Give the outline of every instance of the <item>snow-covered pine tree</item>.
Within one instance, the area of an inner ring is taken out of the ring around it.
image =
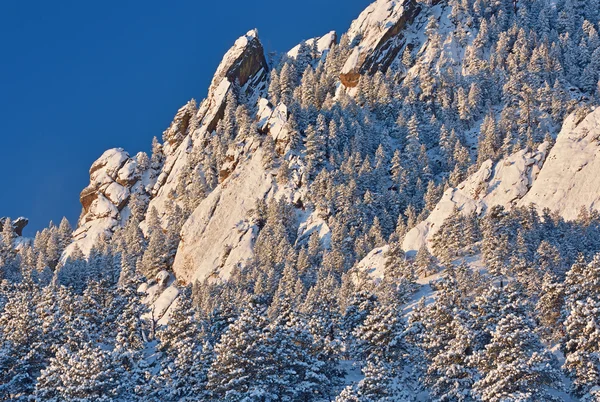
[[[560,389],[562,386],[556,358],[543,345],[533,331],[534,326],[528,319],[512,314],[508,314],[500,320],[488,345],[474,357],[477,366],[482,373],[482,377],[474,383],[473,388],[475,394],[484,401],[521,400],[550,400],[555,399],[549,392],[549,388]]]

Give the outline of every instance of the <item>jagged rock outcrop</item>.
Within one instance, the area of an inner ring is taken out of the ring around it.
[[[188,135],[197,127],[194,127],[194,118],[197,111],[195,100],[192,100],[178,110],[171,124],[168,129],[163,132],[163,145],[165,153],[170,154],[176,149],[177,149],[184,139]]]
[[[264,88],[264,84],[269,70],[263,47],[258,36],[258,31],[254,29],[237,39],[233,47],[226,53],[217,69],[210,86],[208,98],[202,105],[199,112],[200,119],[207,132],[212,132],[216,127],[218,122],[223,116],[226,96],[233,84],[237,82],[248,95],[253,95]]]
[[[29,221],[27,218],[23,217],[19,217],[11,221],[14,232],[18,236],[22,236],[23,234],[23,229],[28,225]],[[2,217],[1,219],[0,217],[0,228],[3,228],[6,220],[7,219],[6,217]]]
[[[65,249],[64,258],[71,254],[76,244],[86,255],[101,236],[111,237],[112,232],[128,217],[129,212],[126,206],[132,193],[137,192],[143,193],[143,187],[141,182],[142,172],[138,164],[139,155],[132,159],[127,152],[120,148],[116,148],[105,151],[102,156],[93,163],[90,169],[90,184],[81,192],[80,199],[83,210],[78,226],[73,235],[74,242]]]
[[[183,170],[187,167],[189,155],[195,147],[203,147],[208,137],[222,118],[226,105],[227,95],[236,81],[249,98],[255,101],[265,89],[268,72],[268,65],[264,54],[264,50],[256,30],[252,30],[237,40],[231,49],[226,53],[217,69],[210,86],[208,96],[201,104],[194,117],[187,121],[187,117],[191,112],[192,108],[190,102],[177,112],[172,126],[165,132],[166,139],[174,138],[171,145],[165,147],[165,162],[152,191],[153,198],[149,207],[155,207],[160,213],[164,212],[169,192],[177,186],[178,180]],[[228,154],[225,169],[219,173],[221,182],[229,175],[237,163],[233,155]],[[190,121],[194,122],[193,126]]]
[[[284,154],[287,146],[290,141],[289,131],[287,125],[289,115],[287,106],[282,103],[276,106],[271,105],[267,99],[261,98],[258,103],[258,127],[261,132],[271,135],[276,145],[276,149],[279,154]]]
[[[333,45],[337,43],[337,35],[335,31],[331,31],[328,33],[320,37],[314,38],[309,39],[297,45],[289,51],[287,52],[287,56],[291,58],[296,59],[303,45],[311,49],[316,48],[318,55],[322,57],[330,50]],[[316,41],[316,47],[314,46]]]
[[[400,53],[406,43],[406,27],[414,22],[422,9],[422,5],[415,0],[378,0],[368,6],[352,24],[348,32],[349,40],[355,45],[341,72],[340,77],[341,82],[348,88],[357,87],[361,74],[374,74],[377,70],[386,71]],[[437,4],[437,0],[432,3]]]

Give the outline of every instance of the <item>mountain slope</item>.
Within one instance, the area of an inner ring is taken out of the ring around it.
[[[540,210],[546,208],[568,220],[576,219],[582,207],[587,210],[597,209],[600,190],[595,174],[597,165],[600,161],[599,149],[597,139],[600,134],[600,109],[596,109],[576,124],[577,114],[573,114],[568,117],[551,150],[547,151],[549,144],[544,143],[534,152],[520,151],[495,163],[490,160],[485,161],[478,171],[456,187],[447,190],[440,201],[427,218],[406,234],[403,244],[404,251],[416,252],[424,245],[430,246],[430,241],[442,224],[452,213],[456,207],[465,215],[475,212],[482,215],[491,207],[499,205],[509,209],[514,206],[527,206],[532,204]]]
[[[504,400],[598,400],[600,219],[597,202],[600,186],[596,178],[600,114],[599,104],[600,48],[598,0],[517,1],[499,0],[376,0],[343,33],[305,40],[286,53],[266,55],[255,29],[240,37],[219,63],[205,99],[184,104],[159,139],[153,139],[151,155],[131,156],[121,149],[109,149],[91,166],[89,186],[81,192],[82,214],[73,238],[67,221],[49,227],[15,249],[13,228],[6,224],[0,243],[0,400],[229,400],[349,401]]]

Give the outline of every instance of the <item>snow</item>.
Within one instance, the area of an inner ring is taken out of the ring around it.
[[[249,211],[255,207],[257,198],[264,198],[272,187],[272,177],[263,167],[261,149],[240,162],[234,172],[204,199],[184,224],[181,235],[181,240],[173,268],[178,278],[184,281],[202,280],[209,277],[227,279],[236,265],[245,263],[253,254],[254,230],[247,221]]]
[[[286,125],[287,124],[288,112],[287,106],[282,103],[276,107],[268,121],[267,126],[271,135],[275,141],[280,140],[280,141],[288,139],[288,131]]]
[[[358,36],[362,36],[360,46],[366,50],[370,50],[374,49],[381,38],[385,33],[385,29],[391,27],[398,21],[404,10],[404,0],[378,0],[371,4],[361,13],[357,19],[353,21],[348,32],[348,37],[351,42]]]
[[[65,250],[61,258],[61,264],[73,253],[75,246],[78,246],[84,255],[89,255],[91,249],[99,240],[102,236],[110,237],[115,227],[119,226],[119,221],[111,217],[103,217],[81,224],[73,234],[74,241]]]
[[[325,221],[319,216],[317,212],[308,211],[301,215],[297,236],[296,245],[307,243],[312,233],[318,233],[322,245],[324,249],[329,249],[331,242],[331,230]]]
[[[168,155],[164,165],[163,170],[156,182],[153,189],[154,198],[150,201],[149,208],[156,208],[161,218],[166,210],[166,204],[169,200],[168,193],[177,186],[177,178],[179,175],[186,167],[188,159],[188,150],[191,145],[191,140],[188,135],[181,143],[177,149],[170,155]],[[142,230],[144,230],[145,226],[141,225]]]
[[[502,205],[510,209],[519,200],[525,196],[531,187],[545,160],[549,144],[543,142],[536,151],[528,152],[524,150],[518,151],[507,158],[501,160],[494,164],[491,160],[486,161],[481,165],[480,169],[455,188],[451,188],[447,190],[427,219],[420,223],[406,234],[403,244],[403,248],[406,252],[415,253],[423,245],[430,247],[430,240],[456,207],[464,214],[476,213],[480,214],[495,205]]]
[[[264,132],[269,132],[269,133],[275,141],[285,141],[289,138],[288,134],[289,134],[287,127],[288,111],[287,107],[284,103],[280,103],[277,107],[273,108],[267,99],[261,98],[258,102],[258,110],[257,114],[258,128]]]
[[[421,287],[412,295],[410,299],[403,307],[403,311],[406,316],[410,316],[419,302],[423,299],[425,300],[425,305],[429,305],[435,301],[435,292],[432,288],[430,284],[438,280],[442,277],[443,273],[437,273],[425,278],[421,278],[416,281]]]
[[[100,218],[110,217],[116,219],[119,212],[116,206],[106,197],[102,194],[98,194],[98,198],[92,202],[89,214],[95,217]]]
[[[179,290],[172,275],[168,272],[163,270],[157,274],[155,279],[148,283],[141,284],[137,292],[146,294],[142,301],[150,307],[150,311],[142,317],[146,319],[152,319],[159,325],[163,325],[167,323],[176,300],[179,294]]]
[[[387,245],[382,247],[376,248],[367,254],[357,265],[357,269],[361,271],[366,272],[372,280],[376,283],[380,282],[384,277],[384,272],[387,259],[386,254],[389,250],[389,246]]]
[[[581,207],[598,209],[600,198],[600,177],[597,173],[600,169],[600,145],[598,141],[600,134],[600,107],[576,126],[573,115],[568,117],[552,149],[548,153],[549,143],[543,142],[535,152],[519,151],[493,165],[491,161],[484,162],[478,171],[458,186],[447,190],[429,217],[406,234],[403,244],[404,251],[415,253],[423,244],[430,246],[429,242],[448,216],[450,216],[455,206],[465,214],[476,212],[480,215],[492,206],[501,205],[508,209],[514,206],[527,206],[533,203],[539,210],[547,208],[568,220],[576,219]]]
[[[273,113],[272,106],[268,100],[264,98],[260,98],[257,104],[257,108],[258,108],[256,120],[258,121],[257,127],[261,130],[265,130],[267,126],[269,119]]]
[[[242,36],[236,40],[233,46],[227,51],[217,69],[210,86],[209,93],[213,92],[222,82],[222,80],[226,75],[228,71],[234,63],[246,50],[254,41],[258,41],[258,31],[255,29],[247,32],[246,35]]]
[[[85,190],[94,199],[90,198],[90,203],[86,212],[82,217],[73,235],[73,243],[68,246],[61,257],[61,262],[65,261],[67,257],[71,255],[76,245],[80,248],[84,255],[88,255],[91,249],[102,236],[110,237],[116,228],[123,223],[122,215],[127,215],[128,211],[124,209],[132,190],[139,180],[137,169],[137,161],[130,158],[128,153],[121,148],[114,148],[106,151],[93,163],[90,169],[90,183]],[[137,191],[141,190],[141,186],[136,186]]]
[[[97,182],[104,183],[106,175],[112,178],[116,177],[118,170],[123,166],[125,162],[129,160],[129,154],[121,148],[114,148],[106,151],[93,163],[90,169],[90,178],[92,183]]]
[[[104,193],[109,201],[114,205],[112,206],[118,206],[127,201],[130,195],[129,189],[116,182],[112,182],[104,191]]]
[[[225,103],[229,91],[232,85],[227,76],[229,72],[246,52],[255,51],[260,44],[257,30],[251,30],[237,40],[225,55],[217,69],[210,86],[208,96],[201,104],[197,114],[200,123],[199,128],[192,133],[188,133],[181,143],[174,149],[165,146],[166,159],[162,170],[157,180],[152,186],[152,193],[154,197],[150,204],[150,208],[155,207],[161,217],[164,213],[169,192],[177,186],[179,174],[187,167],[189,153],[195,147],[203,146],[212,133],[208,132]],[[247,85],[251,85],[257,89],[260,85],[260,80],[265,75],[264,70],[260,70],[249,78]]]
[[[179,290],[175,285],[171,285],[163,291],[160,295],[152,305],[152,315],[159,325],[168,322],[168,314],[166,314],[170,308],[173,304],[179,294]]]
[[[213,94],[213,100],[214,98],[216,105],[220,105],[224,102],[231,84],[226,78],[223,78],[217,87],[214,93]]]
[[[388,32],[398,24],[405,15],[405,6],[412,0],[377,0],[366,8],[352,24],[347,33],[349,39],[351,43],[359,38],[357,46],[360,50],[361,54],[366,55],[372,54],[374,50],[379,48],[388,38]],[[353,53],[351,57],[355,57],[357,61],[352,63],[355,67],[359,64],[357,54]],[[347,73],[352,66],[350,64],[344,67],[343,73]]]
[[[343,360],[339,362],[339,369],[344,373],[345,373],[343,382],[345,386],[357,383],[362,380],[364,376],[361,371],[360,365],[356,361],[348,360]]]

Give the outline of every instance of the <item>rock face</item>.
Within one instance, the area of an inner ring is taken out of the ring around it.
[[[312,38],[302,42],[302,43],[297,45],[289,51],[288,50],[287,56],[291,58],[296,59],[300,50],[303,44],[307,46],[307,47],[312,49],[315,45],[316,41],[316,49],[320,56],[322,56],[327,53],[328,49],[329,51],[333,45],[337,43],[337,35],[335,31],[332,31],[321,37]]]
[[[195,210],[183,227],[179,246],[173,268],[177,278],[186,282],[211,278],[227,279],[235,267],[250,259],[253,254],[253,246],[257,230],[256,226],[249,220],[249,211],[254,208],[258,199],[264,199],[272,188],[273,177],[262,167],[262,150],[259,149],[241,161],[234,173],[219,185]]]
[[[286,104],[280,103],[277,107],[273,107],[265,98],[259,100],[258,125],[259,129],[264,133],[271,135],[276,145],[276,149],[279,154],[283,154],[285,151],[290,139],[287,123],[289,115]]]
[[[348,88],[357,87],[360,76],[365,73],[372,74],[378,70],[386,71],[400,53],[406,43],[405,32],[407,26],[413,23],[423,8],[416,0],[378,0],[367,7],[352,24],[348,32],[349,41],[356,43],[352,53],[346,62],[340,75],[341,82]]]
[[[132,193],[142,191],[141,180],[142,173],[138,165],[138,157],[132,158],[122,148],[115,148],[106,151],[100,158],[93,163],[90,169],[90,184],[81,192],[80,199],[83,209],[78,228],[73,234],[74,242],[65,251],[63,258],[71,254],[76,244],[86,255],[101,236],[110,236],[116,227],[128,216],[129,212],[126,205]]]
[[[530,152],[522,150],[494,164],[491,160],[484,162],[478,171],[456,187],[446,190],[442,198],[426,220],[420,223],[406,234],[403,244],[403,249],[407,252],[414,253],[420,249],[422,245],[430,246],[430,240],[439,229],[443,223],[452,213],[456,206],[464,214],[475,212],[480,214],[495,205],[502,205],[508,208],[514,205],[527,194],[539,173],[546,158],[548,143],[543,143],[536,151]]]
[[[185,137],[194,129],[191,125],[192,120],[197,111],[195,104],[195,101],[189,101],[187,104],[178,110],[171,124],[168,129],[164,131],[163,136],[165,153],[170,154],[179,147]]]
[[[508,209],[514,206],[526,206],[533,204],[540,210],[547,208],[568,220],[576,219],[580,209],[600,209],[600,159],[600,107],[576,124],[575,113],[566,119],[554,145],[549,153],[547,143],[542,144],[535,152],[520,151],[494,164],[490,161],[486,161],[479,170],[456,188],[448,189],[429,217],[407,233],[403,245],[404,251],[415,252],[424,244],[429,246],[429,241],[456,206],[465,214],[473,212],[482,213],[494,205],[501,205]]]
[[[600,209],[600,144],[600,109],[599,107],[578,124],[575,124],[575,116],[571,115],[566,120],[554,146],[551,151],[542,169],[530,190],[521,200],[519,204],[524,205],[534,204],[540,209],[547,208],[558,213],[564,218],[568,220],[576,219],[581,207],[596,209]]]
[[[156,325],[162,325],[167,324],[178,297],[179,293],[179,289],[176,281],[172,274],[166,271],[162,271],[157,274],[155,278],[152,278],[147,282],[140,285],[138,292],[145,295],[143,300],[144,304],[148,305],[150,311],[144,314],[143,318],[153,320]]]
[[[23,230],[28,224],[29,222],[28,218],[20,217],[12,221],[13,230],[17,236],[22,236]],[[2,217],[4,218],[0,218],[0,228],[4,228],[3,227],[5,223],[6,217]]]

